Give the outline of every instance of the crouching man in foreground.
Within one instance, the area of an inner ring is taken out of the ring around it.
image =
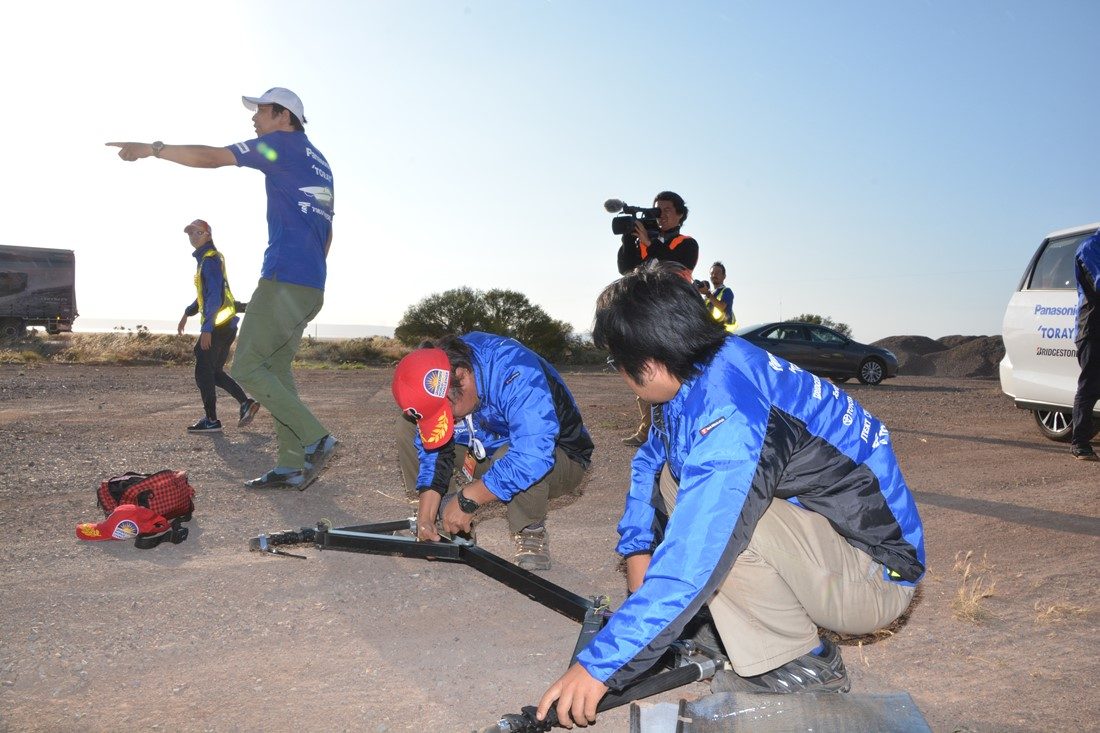
[[[626,557],[629,597],[577,658],[577,662],[544,693],[537,710],[541,720],[554,702],[561,723],[585,725],[594,720],[597,703],[610,688],[621,689],[653,665],[706,603],[736,673],[714,681],[722,689],[755,692],[848,691],[850,684],[837,646],[818,636],[818,626],[849,634],[864,634],[891,623],[906,610],[924,570],[923,531],[913,497],[902,478],[885,426],[835,386],[726,332],[706,311],[689,282],[661,265],[646,265],[612,284],[598,298],[593,336],[596,344],[607,350],[627,385],[642,399],[655,404],[653,430],[632,461],[631,484],[619,530],[618,552]]]
[[[514,339],[474,332],[460,337],[449,336],[439,340],[434,348],[421,348],[404,357],[396,369],[392,385],[394,397],[407,420],[399,421],[397,436],[401,468],[408,493],[419,493],[417,528],[421,540],[439,540],[435,521],[443,496],[455,492],[457,496],[444,507],[441,523],[446,532],[471,532],[473,514],[483,505],[497,501],[507,502],[507,521],[516,546],[515,563],[528,570],[550,569],[549,534],[545,524],[548,500],[578,489],[589,465],[593,444],[573,397],[552,365]]]

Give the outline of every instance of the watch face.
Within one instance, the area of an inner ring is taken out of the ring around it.
[[[457,495],[457,499],[460,509],[464,512],[470,514],[474,513],[479,507],[478,503],[465,497],[460,491]]]

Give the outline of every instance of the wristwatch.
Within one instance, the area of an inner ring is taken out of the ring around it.
[[[480,506],[479,503],[466,497],[461,489],[457,492],[456,497],[459,507],[464,513],[471,514],[476,512]]]
[[[153,156],[159,158],[162,151],[165,146],[163,142],[158,140],[152,143],[151,145]]]

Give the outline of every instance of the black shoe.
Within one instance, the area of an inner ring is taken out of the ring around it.
[[[222,432],[222,423],[218,420],[211,420],[205,417],[187,428],[187,432],[194,434],[205,433]]]
[[[849,692],[851,685],[842,659],[836,644],[827,639],[822,639],[824,649],[820,656],[809,652],[777,668],[758,676],[742,677],[733,672],[723,670],[717,673],[712,681],[711,692],[743,692],[781,694],[808,692]]]
[[[295,488],[302,491],[308,486],[304,470],[299,470],[288,472],[280,472],[273,469],[259,477],[245,482],[244,485],[249,488],[261,489],[274,488]]]
[[[253,419],[260,408],[260,404],[253,399],[249,398],[240,405],[240,415],[237,427],[243,428],[250,424]]]
[[[1076,446],[1076,445],[1071,448],[1071,454],[1076,460],[1085,461],[1098,461],[1100,459],[1091,447],[1092,446]]]

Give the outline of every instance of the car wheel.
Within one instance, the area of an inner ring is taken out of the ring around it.
[[[1032,414],[1040,431],[1046,438],[1058,442],[1069,442],[1071,438],[1072,428],[1070,413],[1048,410],[1033,410]]]
[[[857,373],[857,377],[860,382],[867,385],[877,385],[882,381],[885,376],[885,365],[877,359],[873,358],[868,358],[861,363]]]

